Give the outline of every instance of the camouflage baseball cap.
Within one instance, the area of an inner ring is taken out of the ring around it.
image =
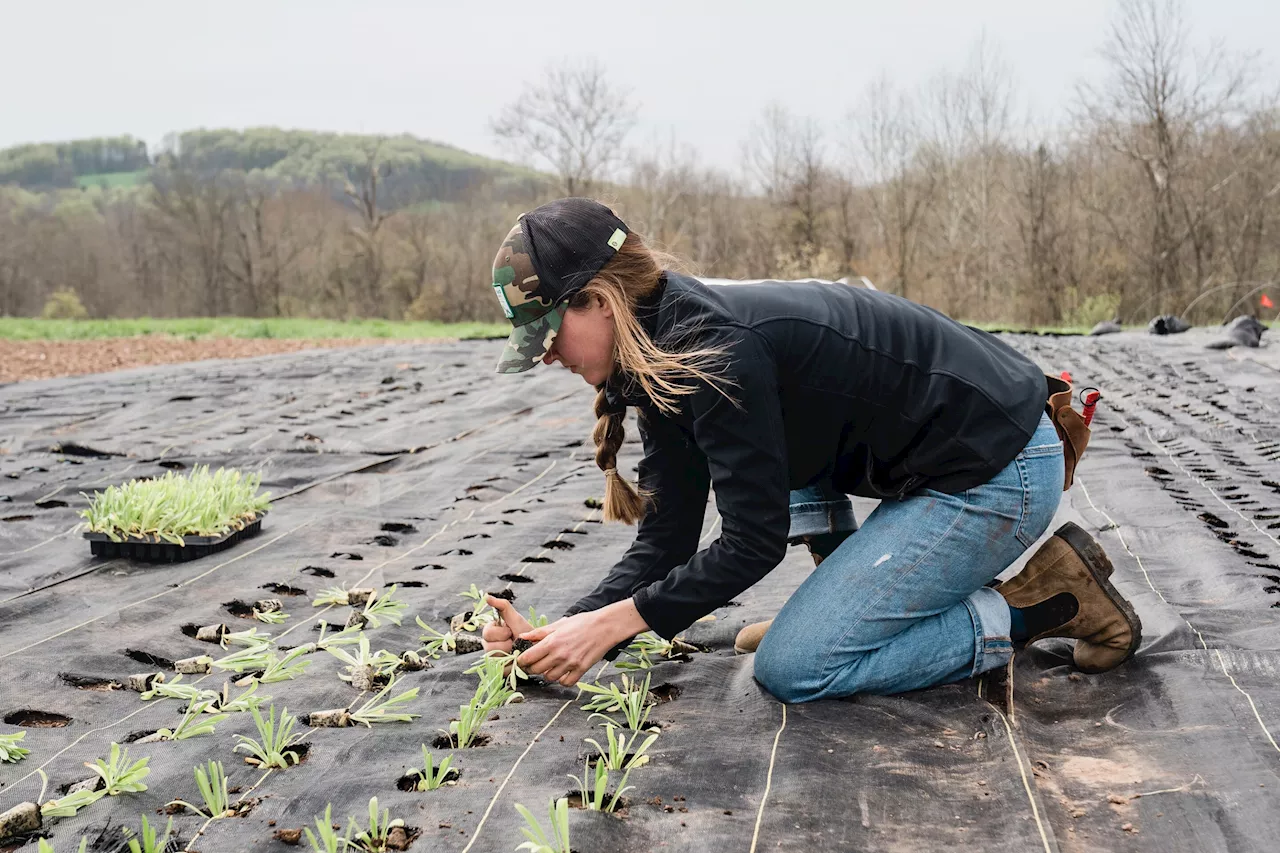
[[[629,233],[626,225],[606,207],[588,198],[567,198],[547,203],[521,216],[499,248],[493,267],[493,286],[506,316],[514,327],[496,369],[499,374],[524,372],[543,360],[559,330],[569,299],[591,280],[616,253]]]

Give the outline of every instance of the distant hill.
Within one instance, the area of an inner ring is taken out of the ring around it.
[[[532,170],[470,153],[455,147],[407,135],[385,137],[292,130],[266,127],[243,130],[201,129],[178,133],[165,151],[150,154],[145,143],[128,136],[25,145],[0,150],[0,184],[14,184],[33,191],[92,186],[129,186],[144,182],[154,165],[169,158],[208,177],[229,170],[256,174],[293,185],[338,188],[347,177],[356,180],[367,170],[369,152],[376,148],[380,170],[384,175],[382,204],[394,208],[436,199],[453,199],[465,188],[488,183],[503,188],[540,184],[545,178]]]

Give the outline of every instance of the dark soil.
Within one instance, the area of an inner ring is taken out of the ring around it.
[[[11,712],[3,718],[4,723],[27,728],[61,728],[69,725],[72,721],[70,717],[52,712],[29,709],[25,709]]]

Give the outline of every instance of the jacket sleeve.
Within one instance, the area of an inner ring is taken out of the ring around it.
[[[645,454],[639,465],[638,484],[653,495],[653,506],[639,524],[635,541],[622,558],[593,591],[570,608],[565,615],[597,609],[632,596],[637,590],[665,576],[674,568],[685,563],[697,550],[708,498],[709,480],[706,461],[690,437],[676,424],[653,409],[639,410],[639,428]]]
[[[636,591],[632,597],[640,614],[654,631],[668,639],[757,582],[780,563],[785,554],[789,527],[788,498],[789,476],[776,362],[766,344],[752,331],[734,329],[711,343],[727,349],[728,359],[724,376],[736,384],[726,388],[738,405],[708,386],[691,395],[694,441],[704,456],[722,521],[722,535],[706,549],[692,555],[686,563]]]

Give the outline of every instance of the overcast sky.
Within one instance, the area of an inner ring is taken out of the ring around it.
[[[771,100],[834,127],[881,71],[907,87],[961,66],[984,31],[1015,74],[1023,107],[1046,119],[1060,116],[1078,81],[1102,74],[1098,53],[1114,6],[1103,0],[879,0],[658,0],[589,2],[436,0],[223,0],[217,3],[0,0],[0,145],[130,133],[153,144],[174,130],[263,125],[371,133],[411,133],[486,154],[505,155],[488,128],[490,119],[551,61],[567,57],[596,57],[614,82],[632,89],[641,118],[632,143],[669,133],[697,148],[707,162],[734,168],[746,130]],[[1263,81],[1274,89],[1280,80],[1274,47],[1280,40],[1280,0],[1188,0],[1187,10],[1197,44],[1219,37],[1232,49],[1262,52]]]

